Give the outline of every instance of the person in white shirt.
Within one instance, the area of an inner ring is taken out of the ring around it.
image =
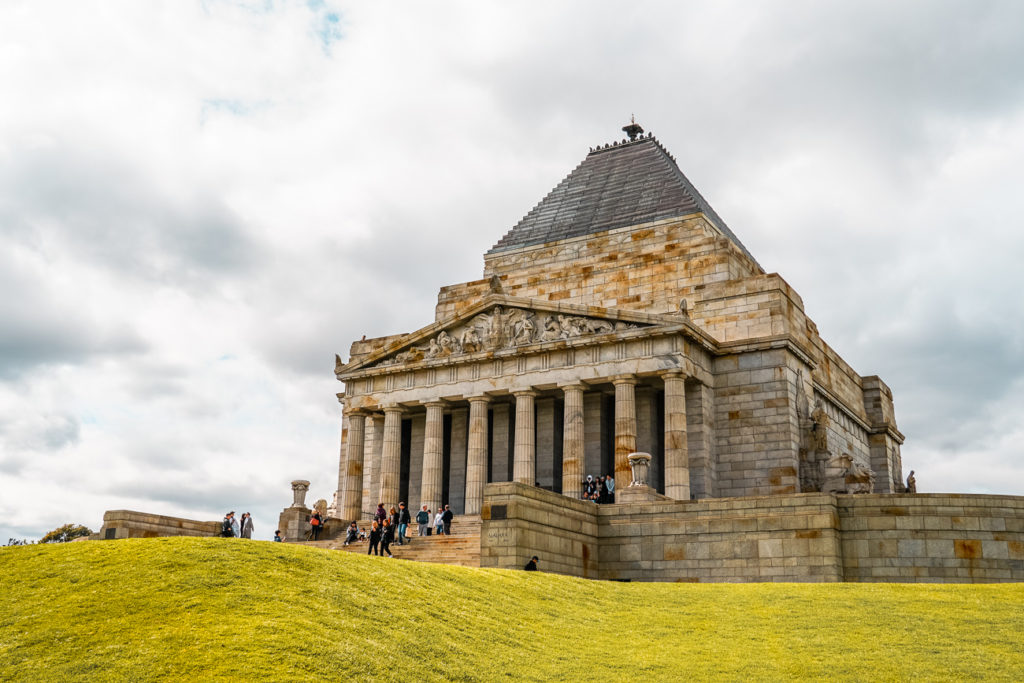
[[[439,508],[439,509],[435,516],[434,523],[435,528],[435,532],[438,536],[443,534],[443,508]]]

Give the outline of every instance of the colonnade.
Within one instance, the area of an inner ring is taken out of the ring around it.
[[[662,373],[664,384],[664,452],[665,494],[672,499],[689,500],[690,494],[685,387],[685,377],[678,369]],[[563,393],[562,494],[580,498],[584,458],[584,392],[590,387],[580,381],[558,386]],[[493,399],[489,395],[469,397],[468,439],[466,449],[465,514],[480,514],[488,471],[488,413]],[[614,473],[616,490],[628,486],[631,479],[628,455],[637,450],[636,375],[621,375],[602,380],[614,384]],[[443,503],[443,422],[446,403],[436,400],[427,402],[419,501],[408,501],[413,511],[423,504],[436,511]],[[362,514],[363,472],[367,452],[366,425],[369,413],[361,410],[348,411],[348,432],[342,471],[340,514],[343,519],[356,519]],[[402,446],[401,425],[406,408],[399,405],[384,405],[383,435],[379,463],[379,486],[370,493],[387,508],[399,502]],[[530,388],[513,392],[515,416],[512,481],[531,485],[535,484],[537,436],[535,432],[534,407],[539,391]]]

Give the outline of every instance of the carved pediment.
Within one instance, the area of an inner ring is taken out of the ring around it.
[[[528,345],[634,329],[645,325],[637,323],[558,312],[540,311],[522,307],[498,305],[457,322],[429,337],[377,362],[374,366],[398,365],[486,351],[491,352]]]

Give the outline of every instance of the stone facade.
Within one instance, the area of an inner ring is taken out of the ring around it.
[[[640,450],[651,453],[651,487],[675,500],[774,495],[853,488],[883,493],[901,491],[900,433],[896,426],[891,392],[878,377],[860,376],[821,339],[798,294],[778,275],[766,273],[652,137],[642,137],[599,147],[485,255],[482,280],[441,287],[433,323],[415,332],[353,342],[347,363],[337,358],[335,374],[344,384],[338,491],[341,518],[366,517],[379,503],[435,506],[447,502],[458,513],[479,511],[487,483],[517,481],[576,498],[583,476],[613,474],[619,489],[629,484],[628,454]]]
[[[682,502],[665,499],[634,504],[600,506],[514,483],[488,484],[481,537],[481,567],[520,568],[535,554],[545,571],[607,580],[698,582],[798,581],[803,582],[955,582],[962,583],[1024,581],[1024,497],[979,495],[909,494],[842,495],[815,493]]]

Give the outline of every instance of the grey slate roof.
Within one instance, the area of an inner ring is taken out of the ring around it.
[[[490,254],[652,221],[702,212],[749,257],[755,259],[679,169],[674,160],[654,138],[650,137],[596,148],[559,184],[490,249]]]

